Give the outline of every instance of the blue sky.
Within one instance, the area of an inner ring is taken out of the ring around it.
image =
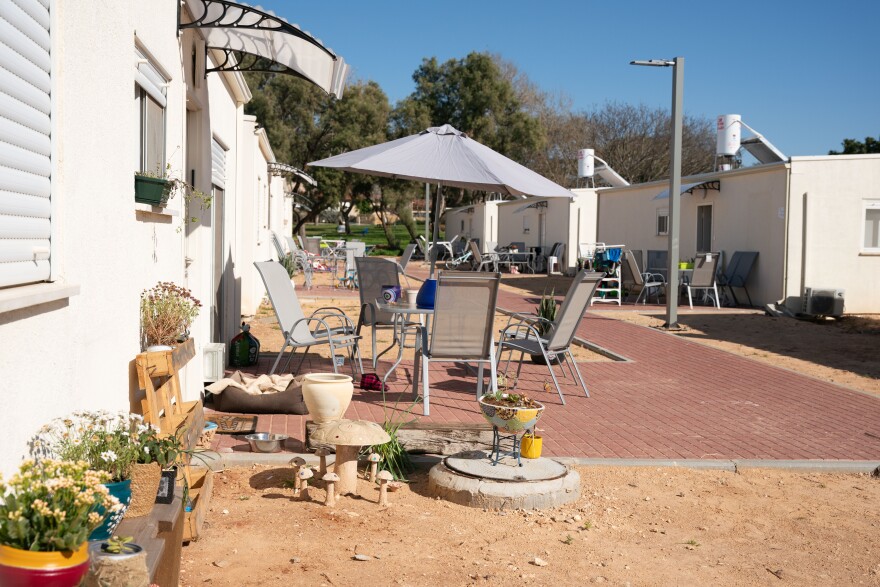
[[[318,2],[267,0],[261,4],[313,34],[348,61],[356,78],[378,82],[393,104],[413,91],[412,74],[425,57],[462,58],[472,51],[493,52],[512,62],[543,90],[566,93],[576,110],[586,110],[613,101],[668,108],[671,101],[671,69],[628,66],[630,60],[685,57],[685,113],[714,119],[719,114],[736,113],[789,156],[826,154],[829,149],[838,149],[844,138],[880,137],[880,0],[863,0],[835,3],[804,0],[800,2],[771,0],[738,2],[613,0],[597,1],[446,0],[442,2],[341,0]]]

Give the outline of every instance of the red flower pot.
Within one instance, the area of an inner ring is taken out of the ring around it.
[[[0,584],[4,587],[77,587],[89,567],[88,543],[84,543],[77,551],[49,552],[27,551],[0,545]]]

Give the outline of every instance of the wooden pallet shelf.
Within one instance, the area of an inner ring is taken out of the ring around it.
[[[183,542],[196,540],[201,530],[213,484],[211,470],[191,469],[192,451],[196,446],[206,424],[201,400],[183,402],[178,372],[195,356],[195,346],[192,338],[171,350],[141,353],[137,355],[135,362],[139,384],[145,393],[141,406],[145,421],[158,427],[163,434],[177,436],[184,451],[177,462],[189,491],[189,496],[193,504],[192,511],[184,513]]]

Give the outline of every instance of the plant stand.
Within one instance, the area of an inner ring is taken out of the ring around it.
[[[135,363],[140,387],[146,391],[141,405],[145,421],[159,427],[161,432],[178,437],[185,452],[179,457],[179,469],[188,488],[192,509],[185,512],[183,535],[184,542],[198,539],[205,516],[213,487],[213,472],[209,469],[201,469],[195,472],[190,470],[191,452],[196,446],[205,426],[202,401],[182,402],[179,378],[179,370],[195,356],[194,342],[191,338],[171,350],[140,353],[136,358]]]
[[[510,456],[516,458],[519,467],[523,466],[521,460],[521,442],[522,434],[502,434],[499,430],[497,426],[493,426],[493,438],[492,449],[489,456],[493,466],[497,465],[501,458],[502,448],[510,448],[505,453]]]

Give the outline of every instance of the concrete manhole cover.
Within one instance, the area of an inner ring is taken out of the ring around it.
[[[451,470],[461,474],[482,479],[503,482],[525,482],[544,481],[561,478],[567,474],[567,467],[553,460],[545,458],[533,459],[522,458],[522,467],[518,466],[515,458],[505,455],[496,465],[492,465],[488,451],[467,451],[444,458],[444,464]]]

